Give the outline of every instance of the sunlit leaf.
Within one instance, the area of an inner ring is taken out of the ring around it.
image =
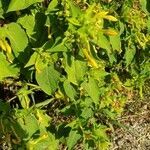
[[[124,58],[125,58],[126,63],[127,67],[130,63],[131,65],[131,63],[134,58],[136,51],[136,49],[133,45],[131,48],[127,48],[126,51]]]
[[[72,100],[74,100],[76,95],[76,91],[75,90],[68,80],[65,80],[63,85],[64,87],[65,92],[68,97]]]
[[[71,150],[81,137],[81,136],[78,132],[77,130],[71,130],[70,134],[69,132],[69,138],[68,136],[67,142],[68,150]]]
[[[84,82],[82,85],[84,89],[85,89],[88,94],[92,99],[95,104],[98,104],[99,102],[99,96],[100,96],[98,84],[97,84],[96,80],[92,79],[94,78],[89,78],[89,81],[88,82]]]
[[[19,24],[15,23],[11,23],[3,27],[3,36],[8,38],[10,41],[12,49],[14,52],[17,57],[21,51],[22,52],[23,52],[27,46],[28,44],[28,40],[27,36],[25,32],[21,27]]]
[[[120,36],[110,36],[109,39],[110,37],[110,42],[112,46],[113,50],[118,50],[116,51],[121,52],[121,43]]]
[[[17,0],[11,0],[9,4],[9,6],[7,12],[16,11],[17,10],[21,10],[26,8],[33,4],[38,3],[36,2],[41,2],[44,0],[21,0],[23,1]]]
[[[54,66],[49,66],[45,68],[40,72],[37,71],[36,74],[36,79],[39,85],[43,91],[49,95],[53,93],[57,88],[59,80],[60,79],[59,74],[53,67]]]
[[[17,77],[18,73],[19,73],[19,69],[16,67],[15,66],[15,65],[10,64],[6,59],[6,58],[1,52],[0,55],[0,82],[3,78],[10,77]]]

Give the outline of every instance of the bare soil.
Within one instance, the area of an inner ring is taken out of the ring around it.
[[[110,148],[110,150],[150,150],[150,82],[147,82],[147,85],[145,85],[144,90],[144,98],[142,99],[137,95],[139,94],[135,94],[133,98],[126,106],[125,112],[123,114],[120,118],[117,119],[124,125],[120,128],[118,128],[114,131],[112,139],[113,144]]]

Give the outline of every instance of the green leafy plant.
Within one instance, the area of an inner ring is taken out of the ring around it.
[[[80,145],[84,149],[88,150],[93,149],[108,149],[111,144],[110,137],[113,130],[113,125],[117,124],[117,117],[121,115],[133,89],[139,89],[142,98],[142,88],[146,79],[148,79],[150,74],[149,49],[150,38],[149,29],[149,8],[148,1],[139,1],[131,0],[119,1],[86,0],[82,1],[72,0],[34,0],[30,1],[10,0],[0,0],[0,62],[0,81],[3,89],[7,88],[8,96],[1,96],[0,105],[0,137],[1,145],[14,149],[27,149],[31,150],[38,149],[46,149],[51,150],[67,148],[70,150]]]

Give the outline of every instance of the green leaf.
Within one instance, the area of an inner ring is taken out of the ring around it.
[[[74,100],[74,99],[76,95],[76,91],[75,90],[68,80],[65,80],[63,85],[64,87],[65,92],[68,97],[72,100]]]
[[[11,23],[9,24],[4,26],[3,31],[3,35],[9,39],[10,40],[11,46],[16,56],[18,56],[19,53],[25,51],[23,50],[27,47],[28,43],[28,39],[25,32],[21,27],[21,26],[16,23]]]
[[[104,86],[105,82],[105,78],[107,74],[108,76],[108,73],[103,69],[98,69],[100,68],[96,69],[89,70],[91,71],[89,72],[91,77],[95,79],[99,82],[99,84],[98,82],[99,86]]]
[[[148,17],[147,21],[147,25],[148,33],[150,33],[150,17]]]
[[[0,1],[0,18],[3,18],[3,15],[4,11],[2,5],[2,1]]]
[[[132,47],[126,49],[125,56],[124,56],[126,64],[126,66],[130,65],[132,61],[134,58],[136,51],[135,45],[134,47],[132,44]]]
[[[55,70],[53,66],[47,66],[47,67],[40,71],[41,72],[36,71],[36,78],[37,82],[43,91],[49,95],[51,94],[57,89],[59,80],[60,78],[59,73]]]
[[[4,55],[1,53],[0,54],[0,81],[4,80],[3,79],[3,78],[10,77],[16,77],[19,71],[19,69],[15,67],[15,66],[10,64],[6,59]]]
[[[84,117],[82,118],[87,119],[93,116],[93,110],[90,108],[86,107],[82,109],[81,117]]]
[[[58,0],[52,0],[49,4],[47,10],[49,12],[53,11],[58,4]]]
[[[51,119],[50,116],[47,115],[44,110],[37,109],[35,110],[36,112],[35,111],[36,115],[35,115],[38,121],[40,129],[42,129],[40,130],[45,132],[46,130],[46,126],[47,128],[50,124]]]
[[[111,64],[116,61],[116,60],[113,53],[112,54],[112,49],[110,45],[110,41],[107,41],[109,40],[105,37],[107,36],[105,36],[101,33],[99,33],[98,36],[98,40],[93,42],[95,42],[95,44],[96,44],[101,48],[105,49],[107,52],[107,54],[109,58],[109,60]]]
[[[150,1],[148,0],[147,1],[147,3],[146,8],[149,13],[150,13]],[[149,14],[148,13],[148,15],[149,15]]]
[[[49,132],[42,134],[41,136],[35,139],[30,139],[28,143],[27,144],[27,149],[32,150],[57,150],[58,146],[58,142],[53,135]]]
[[[125,28],[124,23],[123,24],[120,20],[119,23],[120,31],[119,35],[120,35],[124,32]]]
[[[75,62],[75,71],[76,69],[75,73],[77,81],[79,82],[84,80],[84,77],[87,71],[87,65],[85,61],[80,60],[76,59]]]
[[[9,104],[4,102],[2,102],[4,101],[0,99],[0,112],[2,112],[6,113],[11,109]]]
[[[67,78],[71,83],[76,84],[77,84],[76,74],[75,76],[76,72],[75,65],[75,58],[72,56],[68,54],[69,55],[64,54],[65,60],[64,64],[65,62],[65,70],[67,73]]]
[[[37,108],[41,108],[47,105],[53,101],[55,99],[52,98],[50,99],[48,99],[43,101],[39,103],[36,103],[35,106]]]
[[[49,49],[46,51],[55,52],[62,52],[60,51],[65,52],[69,49],[63,44],[65,43],[61,43],[57,45],[53,47],[53,46]]]
[[[146,13],[148,13],[147,8],[147,0],[139,0],[140,2],[140,6],[141,4],[142,10]]]
[[[72,1],[68,1],[69,3],[69,5],[71,9],[71,14],[73,18],[76,18],[82,14],[82,12],[78,6],[77,5],[75,6]]]
[[[106,132],[109,128],[107,126],[103,125],[98,125],[94,131],[93,131],[95,136],[103,141],[109,141],[108,134],[107,136]]]
[[[107,36],[105,36],[101,33],[99,33],[98,36],[98,42],[95,44],[98,44],[98,46],[104,49],[109,50],[111,49],[110,43],[106,37]]]
[[[29,61],[27,63],[24,67],[29,67],[33,65],[35,65],[37,59],[39,55],[37,52],[34,52],[30,57]]]
[[[22,17],[20,17],[17,21],[17,23],[21,25],[26,31],[27,35],[30,36],[34,33],[35,19],[36,18],[32,15],[26,15]]]
[[[76,19],[74,18],[68,18],[69,23],[73,24],[75,26],[81,26],[80,22]]]
[[[88,108],[92,107],[93,100],[89,97],[85,97],[85,99],[81,99],[80,106],[83,108]]]
[[[39,128],[39,126],[37,120],[33,114],[28,111],[30,110],[24,109],[22,110],[17,110],[15,115],[17,118],[17,122],[24,131],[26,133],[20,133],[20,129],[16,126],[14,124],[14,127],[17,133],[20,137],[20,138],[25,139],[25,138],[27,139],[31,138],[31,137]]]
[[[82,85],[82,86],[86,91],[88,94],[92,99],[95,104],[98,104],[99,102],[100,93],[99,92],[99,88],[97,83],[96,80],[92,79],[94,78],[89,78],[89,81],[88,82],[84,82]]]
[[[41,2],[44,0],[11,0],[9,4],[9,6],[7,12],[21,10],[26,8],[33,4],[38,3],[36,2]]]
[[[67,140],[67,142],[68,150],[71,150],[81,137],[81,136],[78,132],[77,130],[71,130],[69,134],[69,136]]]
[[[78,84],[76,83],[83,81],[84,79],[84,75],[86,74],[87,68],[86,62],[81,60],[76,59],[72,56],[68,54],[69,55],[64,54],[65,58],[65,70],[67,73],[67,77],[70,82],[74,84]]]
[[[55,43],[51,38],[51,41],[46,42],[43,46],[42,48],[46,51],[51,52],[67,52],[68,51],[68,47],[66,46],[64,41],[62,41],[61,37],[57,37],[55,40]]]
[[[117,50],[120,54],[121,50],[121,45],[120,36],[109,36],[111,45],[112,45],[113,50]]]
[[[112,64],[117,61],[115,57],[114,53],[113,53],[108,50],[107,53],[109,58],[109,62]]]
[[[36,47],[43,47],[41,46],[45,43],[45,39],[46,41],[48,36],[47,29],[45,26],[46,19],[46,15],[43,13],[39,11],[40,12],[36,12],[34,18],[35,16],[35,21],[34,25],[35,23],[34,30],[34,35],[33,33],[31,39],[30,37],[30,41],[32,45],[32,47],[38,48]]]
[[[26,88],[28,87],[22,87],[17,93],[17,95],[19,99],[21,105],[24,109],[29,108],[30,98],[29,100],[28,94],[30,93],[28,89]]]
[[[102,112],[106,115],[108,116],[106,117],[113,119],[111,120],[115,120],[117,116],[115,115],[117,114],[107,108],[102,110],[104,111]]]

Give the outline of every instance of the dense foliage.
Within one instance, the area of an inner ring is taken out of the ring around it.
[[[70,150],[81,145],[81,149],[89,150],[98,149],[107,149],[111,143],[109,138],[113,129],[113,125],[120,125],[116,118],[120,116],[126,103],[131,96],[131,92],[134,88],[139,89],[142,98],[142,88],[146,79],[150,77],[150,54],[149,50],[150,46],[150,4],[148,0],[49,0],[0,0],[0,80],[1,84],[0,101],[0,142],[2,149],[7,148],[11,149],[48,150],[62,149],[67,147]]]

